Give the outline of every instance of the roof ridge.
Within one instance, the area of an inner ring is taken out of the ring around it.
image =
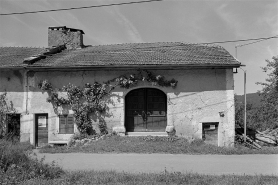
[[[93,45],[89,45],[86,47],[84,48],[93,47],[110,46],[118,46],[123,45],[121,46],[128,45],[132,45],[155,44],[180,44],[193,45],[197,45],[213,47],[223,48],[223,47],[217,44],[211,43],[213,44],[208,43],[204,43],[188,42],[162,42],[158,41],[160,42],[149,42],[131,43],[121,43],[111,44]],[[39,46],[0,46],[0,48],[31,48],[42,49],[46,49],[49,47]]]
[[[96,45],[91,45],[85,48],[96,47],[102,47],[117,46],[121,46],[138,45],[144,45],[144,44],[148,45],[155,44],[159,44],[163,45],[163,44],[167,45],[167,44],[175,46],[179,46],[183,44],[186,45],[196,45],[201,46],[214,47],[223,49],[225,48],[217,44],[201,43],[182,42],[143,42],[139,43],[122,43],[112,44]],[[178,45],[173,45],[176,44]],[[168,46],[171,47],[173,46]],[[162,45],[161,47],[163,47]]]
[[[140,44],[155,44],[162,43],[169,44],[180,43],[184,43],[182,42],[137,42],[139,43],[136,42],[134,43],[122,43],[110,44],[96,45],[91,45],[94,46],[112,46],[121,45],[125,45]]]

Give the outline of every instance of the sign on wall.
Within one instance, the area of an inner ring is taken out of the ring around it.
[[[46,116],[39,116],[38,119],[38,126],[41,127],[46,127]]]

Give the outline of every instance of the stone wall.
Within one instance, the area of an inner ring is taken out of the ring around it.
[[[206,122],[219,122],[218,143],[219,146],[232,146],[234,141],[234,102],[233,79],[232,69],[190,69],[186,70],[150,70],[155,74],[164,75],[166,79],[177,79],[178,83],[176,88],[154,86],[147,82],[139,82],[137,86],[129,89],[116,88],[113,93],[109,98],[111,100],[109,104],[109,114],[104,118],[110,131],[113,129],[122,132],[126,129],[124,127],[125,115],[125,96],[132,90],[138,88],[156,88],[162,90],[167,96],[167,129],[174,128],[176,131],[176,135],[191,139],[202,138],[202,123]],[[45,91],[44,93],[36,86],[40,81],[47,79],[55,87],[59,88],[70,83],[75,85],[82,86],[86,83],[103,82],[125,74],[131,74],[137,71],[131,71],[128,73],[124,70],[104,70],[102,71],[81,71],[65,72],[61,71],[35,72],[29,73],[28,78],[24,78],[26,72],[18,71],[15,75],[13,71],[1,72],[1,82],[0,93],[5,91],[9,92],[9,98],[21,114],[21,121],[22,141],[29,139],[31,143],[34,143],[34,114],[43,113],[48,113],[49,137],[49,141],[64,141],[70,138],[72,134],[58,134],[58,116],[54,111],[51,103],[45,102],[48,95]],[[70,110],[60,109],[60,113],[72,113]],[[225,116],[220,118],[220,113]],[[27,137],[28,133],[30,137]]]

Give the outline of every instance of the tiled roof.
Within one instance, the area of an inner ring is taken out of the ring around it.
[[[172,43],[135,43],[110,45],[90,46],[85,48],[73,50],[63,50],[57,54],[48,55],[32,64],[23,64],[23,59],[40,54],[47,50],[43,48],[33,48],[11,47],[4,47],[0,48],[0,68],[30,66],[43,68],[46,67],[52,68],[59,67],[84,67],[109,66],[113,67],[115,66],[119,67],[124,66],[152,65],[165,66],[224,66],[239,67],[240,63],[230,54],[223,47],[215,45],[191,44],[187,43],[176,42]]]
[[[26,65],[23,65],[23,59],[40,53],[44,51],[46,49],[42,48],[38,48],[22,47],[0,47],[0,68],[7,67],[22,67]]]

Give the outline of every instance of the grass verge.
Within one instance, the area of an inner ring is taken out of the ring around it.
[[[82,171],[77,172],[69,172],[64,175],[60,178],[47,180],[48,179],[34,179],[27,181],[21,184],[36,185],[49,185],[56,184],[71,185],[80,184],[78,185],[103,184],[111,185],[118,184],[132,184],[136,185],[157,184],[179,184],[202,185],[236,185],[240,184],[253,185],[276,185],[278,181],[278,177],[274,176],[265,176],[259,175],[253,176],[225,175],[217,176],[209,175],[191,174],[193,173],[184,174],[177,172],[172,173],[164,172],[159,174],[145,173],[137,174],[133,174],[122,172],[123,173],[118,173],[114,171],[101,171],[103,172],[93,171],[88,172]]]
[[[111,135],[98,140],[93,141],[89,143],[76,145],[71,147],[66,146],[52,147],[48,146],[41,149],[40,150],[41,153],[159,153],[182,154],[213,154],[230,155],[234,154],[238,155],[245,154],[278,154],[278,147],[265,147],[260,150],[256,150],[247,148],[237,144],[234,148],[219,147],[212,145],[206,144],[201,140],[197,140],[190,142],[184,138],[176,137],[155,137],[151,136],[139,137],[126,137]]]
[[[35,160],[30,158],[29,155],[32,149],[31,145],[27,143],[12,142],[1,139],[0,142],[0,184],[17,184],[24,181],[35,178],[47,179],[51,179],[59,177],[63,172],[61,168],[57,167],[53,164],[49,165],[43,163],[43,158],[41,161]]]

